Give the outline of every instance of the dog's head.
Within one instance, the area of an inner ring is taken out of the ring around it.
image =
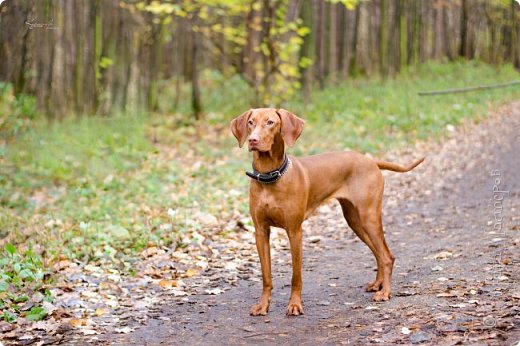
[[[284,109],[265,108],[251,109],[231,121],[231,131],[238,141],[239,147],[242,147],[247,138],[249,151],[256,151],[265,152],[270,151],[277,135],[281,135],[284,142],[289,146],[293,146],[303,130],[304,120],[298,117],[294,114]]]

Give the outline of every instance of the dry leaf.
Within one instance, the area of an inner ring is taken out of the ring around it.
[[[436,295],[436,297],[443,298],[447,298],[456,297],[456,295],[452,293],[451,293],[443,292],[445,293],[440,293]]]
[[[189,295],[189,293],[180,289],[176,288],[173,288],[170,292],[175,296],[185,296]]]
[[[82,326],[86,326],[88,324],[88,320],[86,319],[80,319],[72,318],[74,319],[70,319],[69,322],[70,325],[75,328],[78,328]]]
[[[141,252],[140,256],[143,258],[151,257],[152,256],[156,254],[157,254],[158,250],[157,247],[153,246],[151,247],[149,247]]]
[[[92,329],[82,329],[83,334],[86,335],[91,335],[100,334],[100,333]]]
[[[466,306],[467,305],[463,303],[459,303],[457,304],[453,304],[449,305],[450,307],[457,308],[465,308]]]
[[[435,255],[434,254],[434,259],[445,259],[449,258],[453,256],[453,253],[449,251],[444,251],[440,252]]]
[[[163,279],[159,281],[159,285],[164,289],[169,289],[177,286],[177,282],[175,280],[167,279]]]
[[[53,265],[53,267],[55,271],[59,271],[69,267],[71,263],[69,260],[65,259],[66,260],[61,260],[57,262]]]
[[[206,293],[210,295],[218,295],[223,293],[224,291],[219,288],[215,288],[213,289],[209,289],[205,290]]]
[[[108,313],[109,311],[108,309],[104,308],[97,308],[95,311],[95,315],[98,316],[102,316]]]
[[[190,277],[192,277],[199,274],[199,272],[197,270],[190,268],[186,271],[185,276],[189,278]]]

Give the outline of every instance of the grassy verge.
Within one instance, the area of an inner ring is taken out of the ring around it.
[[[233,232],[233,226],[228,221],[247,216],[247,180],[242,171],[250,166],[249,153],[238,149],[228,129],[228,122],[247,107],[241,94],[245,87],[238,78],[228,83],[220,77],[210,76],[203,82],[209,121],[180,126],[185,116],[131,116],[107,118],[92,117],[49,125],[42,124],[0,149],[0,245],[16,244],[19,261],[34,263],[50,268],[61,261],[102,262],[119,266],[130,273],[140,251],[150,243],[162,246],[182,246],[183,235],[189,232]],[[373,153],[413,144],[416,139],[435,138],[444,133],[448,125],[455,125],[465,118],[483,115],[493,105],[520,97],[520,89],[516,87],[463,94],[429,97],[417,97],[417,91],[502,82],[517,79],[519,74],[510,67],[497,68],[478,63],[429,64],[409,69],[397,78],[384,81],[374,80],[352,80],[315,93],[311,101],[293,100],[284,106],[307,120],[305,132],[293,152],[298,155],[349,148]],[[5,262],[0,278],[0,299],[13,286],[13,277],[19,277],[23,266],[10,267],[5,259],[14,258],[13,248],[8,246],[0,257],[0,264]],[[165,84],[162,108],[168,109],[169,86]],[[24,278],[41,278],[25,270]],[[184,97],[180,97],[179,109],[186,109]]]

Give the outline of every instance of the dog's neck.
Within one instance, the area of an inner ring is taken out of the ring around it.
[[[265,173],[270,172],[279,168],[283,164],[285,155],[285,145],[281,135],[277,134],[274,139],[274,141],[270,151],[265,152],[255,151],[253,153],[253,165],[255,169],[261,173]]]

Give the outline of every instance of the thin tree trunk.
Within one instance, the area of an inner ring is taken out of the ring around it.
[[[512,37],[511,60],[516,69],[520,70],[520,51],[519,38],[518,21],[517,21],[515,8],[520,4],[517,4],[515,0],[511,0],[511,6],[510,10],[511,14]]]
[[[468,7],[467,0],[462,0],[461,7],[460,31],[461,37],[459,56],[464,57],[467,59],[469,58],[469,54],[467,34],[468,28],[468,13],[467,15]]]
[[[329,67],[328,71],[329,77],[330,82],[334,84],[337,80],[338,51],[337,39],[338,11],[338,4],[331,3],[329,4],[330,18],[329,45]]]
[[[359,33],[359,29],[361,10],[361,3],[355,8],[355,21],[353,33],[353,37],[351,42],[350,51],[350,58],[348,63],[349,73],[357,73],[357,50]]]
[[[316,24],[316,51],[315,74],[320,89],[324,89],[324,72],[325,68],[324,64],[325,60],[325,54],[324,33],[325,29],[324,12],[324,8],[325,6],[322,0],[315,0],[317,6],[315,14],[316,16],[315,22]]]
[[[192,40],[191,39],[192,45],[192,56],[193,58],[191,82],[192,86],[192,106],[193,114],[196,120],[200,120],[201,116],[202,108],[200,96],[199,76],[198,69],[198,64],[197,64],[199,53],[198,44],[196,34],[194,30],[191,30]]]
[[[314,51],[316,38],[313,20],[313,4],[312,0],[303,0],[301,15],[301,18],[304,26],[308,27],[310,31],[303,39],[304,40],[300,52],[300,60],[304,58],[314,61]],[[304,102],[308,102],[310,99],[312,84],[312,65],[304,67],[300,66],[300,75],[303,92],[303,96]]]
[[[380,22],[379,49],[380,63],[380,74],[385,78],[388,74],[388,49],[389,45],[388,38],[389,40],[388,29],[388,0],[380,0],[380,13],[381,17]]]

